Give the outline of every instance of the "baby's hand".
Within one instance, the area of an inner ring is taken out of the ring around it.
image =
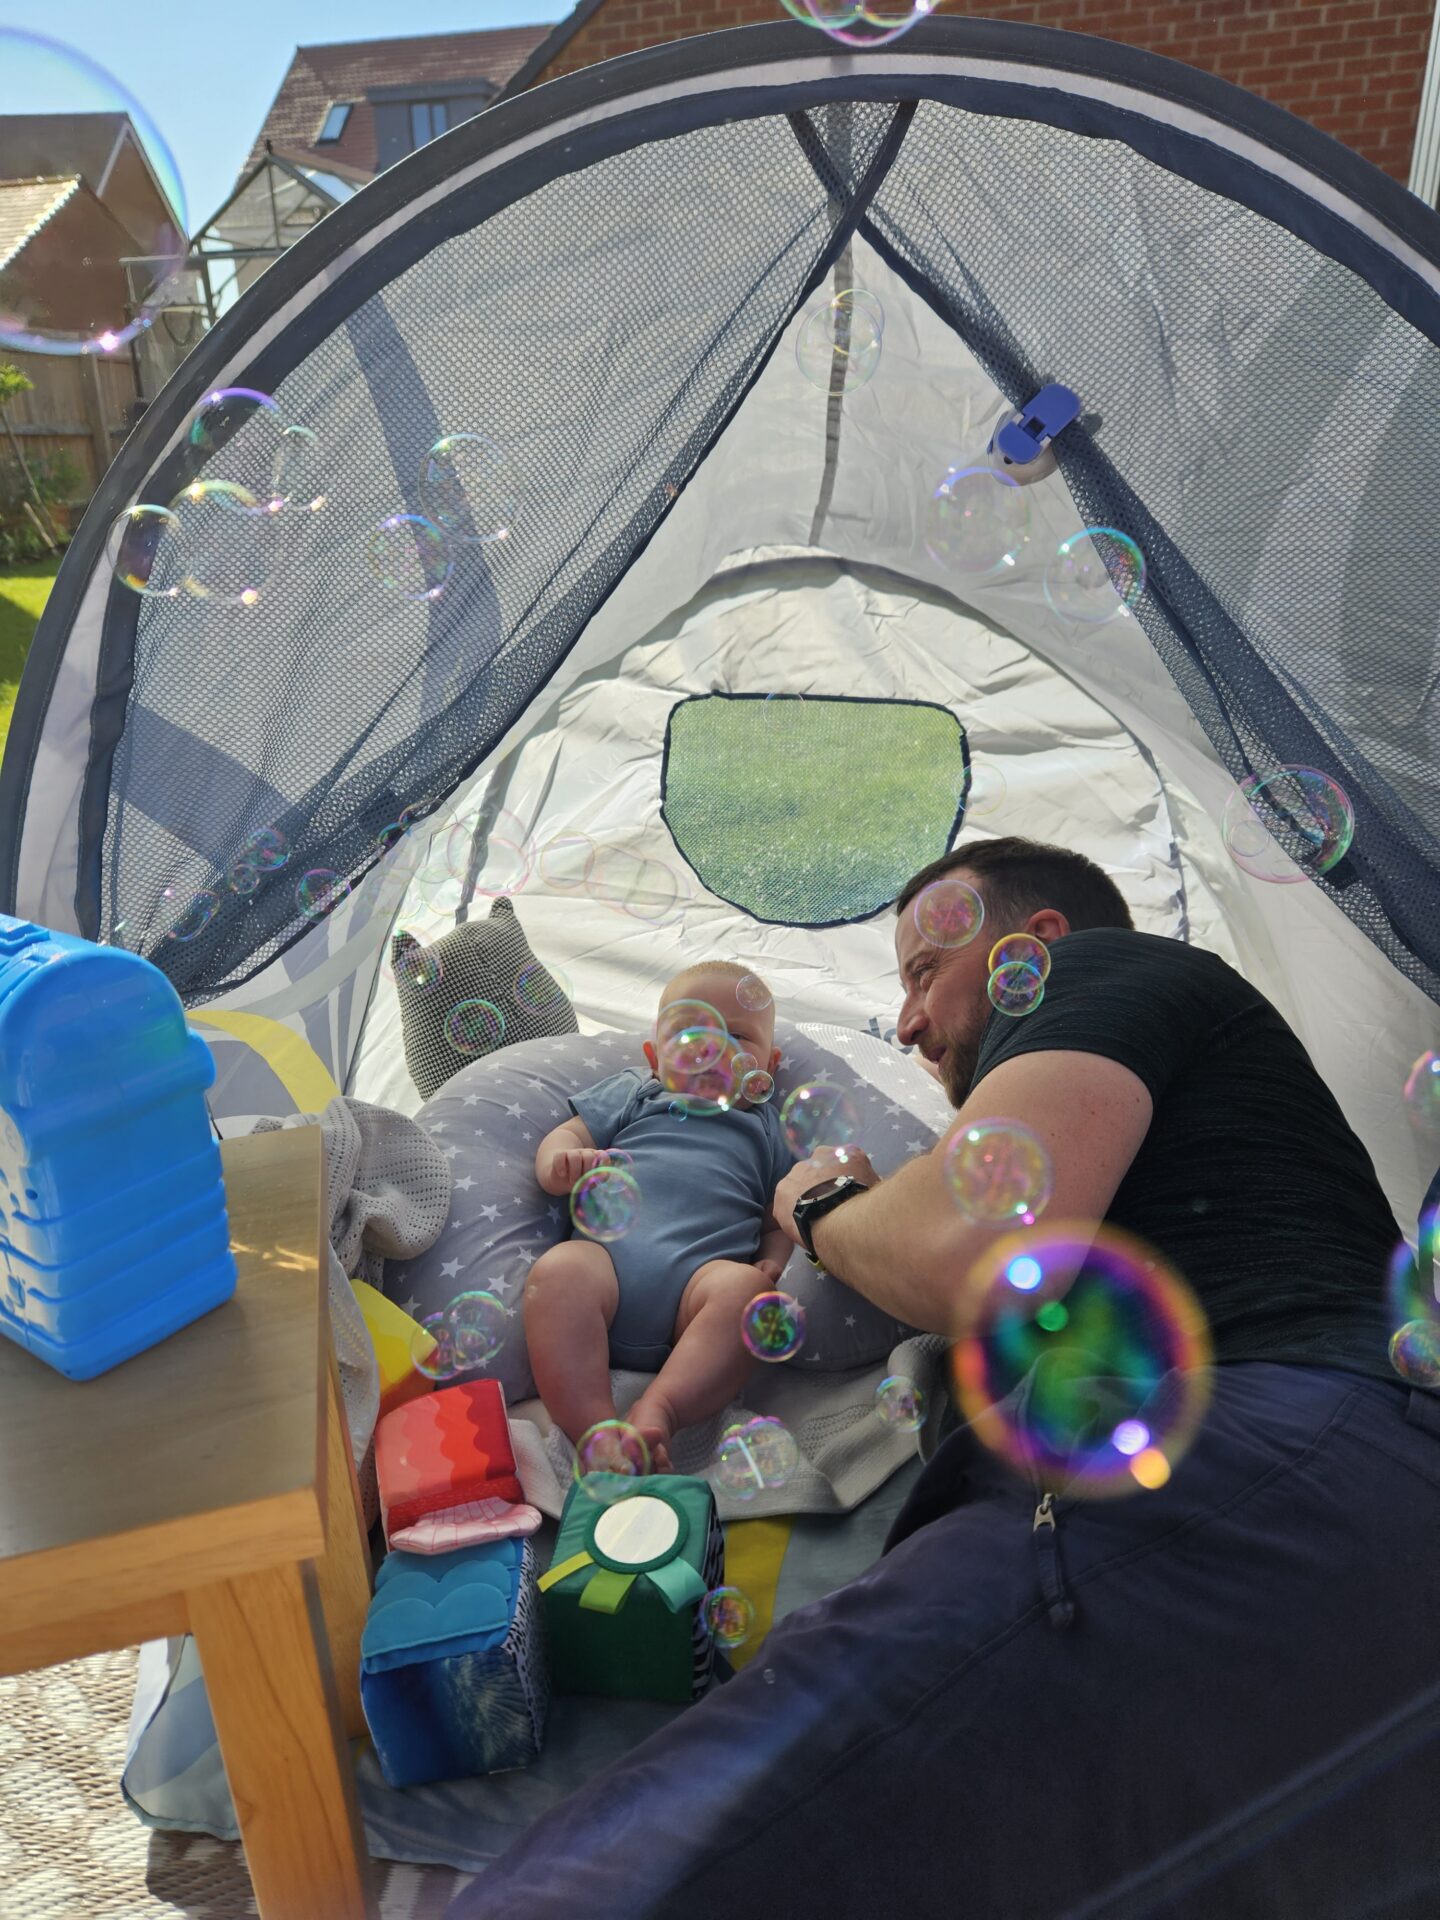
[[[611,1164],[611,1156],[607,1150],[578,1148],[552,1150],[542,1184],[551,1193],[569,1192],[582,1177],[597,1167]]]
[[[754,1264],[757,1270],[765,1276],[767,1282],[771,1288],[777,1287],[784,1271],[786,1262],[772,1258],[760,1258]]]

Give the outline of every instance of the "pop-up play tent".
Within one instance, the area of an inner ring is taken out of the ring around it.
[[[1367,1146],[1398,1219],[1411,1231],[1436,1155],[1406,1118],[1405,1075],[1440,1029],[1440,658],[1431,530],[1440,483],[1440,219],[1357,156],[1284,112],[1192,69],[1088,37],[939,18],[861,56],[795,24],[727,32],[636,54],[505,101],[386,172],[277,261],[186,361],[121,451],[68,553],[25,670],[0,783],[0,908],[145,952],[171,979],[218,1060],[213,1112],[225,1133],[348,1095],[417,1112],[388,935],[480,920],[504,892],[589,1034],[646,1027],[662,981],[694,957],[733,952],[766,973],[785,1015],[894,1042],[893,898],[902,880],[964,834],[1020,834],[1081,848],[1117,879],[1141,928],[1208,946],[1242,969],[1288,1018]],[[1345,788],[1356,824],[1344,858],[1289,885],[1259,879],[1231,856],[1220,823],[1238,781],[1285,765],[1316,769]],[[1053,439],[1053,470],[959,516],[935,497],[1048,382],[1071,389],[1081,413]],[[1091,528],[1119,529],[1143,554],[1144,582],[1113,544],[1083,613],[1053,579],[1056,551]],[[176,503],[120,572],[110,528],[131,506]],[[838,301],[855,333],[817,366],[814,326]],[[437,1817],[408,1857],[473,1859]],[[268,398],[210,409],[205,395],[233,388]]]

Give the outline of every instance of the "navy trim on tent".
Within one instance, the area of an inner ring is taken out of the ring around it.
[[[685,696],[674,703],[667,717],[659,780],[660,812],[673,848],[707,894],[739,910],[758,925],[798,926],[813,931],[867,923],[888,910],[896,895],[864,914],[826,921],[802,922],[770,919],[754,912],[754,907],[714,892],[705,876],[696,868],[677,839],[665,808],[674,714],[692,703],[719,699],[728,701],[805,700],[811,696],[776,691],[772,694],[735,692],[716,689]],[[963,822],[972,782],[973,769],[968,732],[961,718],[945,702],[901,696],[851,696],[828,694],[814,696],[815,705],[853,704],[891,707],[914,706],[941,712],[956,723],[961,738],[963,777],[961,800],[945,836],[945,851],[950,849]]]
[[[1423,335],[1440,345],[1440,300],[1413,271],[1344,217],[1211,140],[1108,102],[979,76],[905,76],[859,60],[853,73],[756,90],[744,84],[747,65],[834,63],[835,49],[811,29],[789,22],[697,37],[586,69],[495,106],[409,157],[336,210],[279,259],[185,361],[121,450],[83,519],[31,646],[0,777],[0,909],[14,910],[24,810],[41,734],[71,627],[114,516],[133,497],[200,394],[222,373],[239,379],[238,349],[309,284],[323,284],[326,268],[380,224],[453,174],[559,120],[635,92],[733,73],[736,86],[651,104],[573,133],[560,154],[552,143],[469,184],[373,248],[243,369],[249,384],[275,384],[313,345],[316,320],[328,331],[416,255],[437,243],[457,214],[470,225],[549,179],[589,165],[606,152],[725,120],[763,118],[834,101],[936,101],[975,111],[1046,122],[1095,137],[1119,139],[1164,168],[1274,220],[1356,273]],[[904,52],[926,58],[1006,61],[1124,86],[1202,113],[1218,128],[1240,132],[1316,176],[1440,270],[1440,220],[1422,202],[1337,141],[1237,87],[1155,54],[1053,29],[971,19],[931,18],[907,35]],[[120,646],[131,651],[138,603],[121,615]]]

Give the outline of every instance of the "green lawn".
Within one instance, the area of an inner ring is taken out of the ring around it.
[[[0,754],[2,758],[22,668],[36,624],[48,597],[56,572],[56,563],[32,562],[9,574],[0,573]]]

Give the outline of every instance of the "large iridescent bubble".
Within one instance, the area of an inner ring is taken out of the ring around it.
[[[956,1205],[969,1222],[990,1226],[1032,1224],[1045,1209],[1054,1187],[1050,1156],[1033,1130],[1014,1120],[984,1118],[956,1131],[946,1143],[943,1158],[946,1181]]]
[[[957,1398],[977,1437],[1047,1490],[1085,1497],[1113,1497],[1163,1485],[1197,1433],[1209,1399],[1211,1344],[1203,1312],[1193,1292],[1154,1249],[1112,1227],[1072,1227],[1061,1223],[1007,1236],[984,1251],[968,1275],[952,1358]]]
[[[1355,833],[1355,812],[1346,792],[1332,775],[1310,768],[1286,765],[1265,773],[1247,776],[1231,795],[1222,820],[1222,840],[1235,863],[1254,878],[1274,884],[1294,884],[1331,871],[1349,850]]]
[[[16,26],[0,26],[0,126],[7,129],[8,218],[16,223],[0,243],[0,348],[56,355],[123,358],[128,344],[149,329],[174,295],[176,278],[184,275],[188,211],[178,169],[165,141],[145,107],[110,74],[79,49]],[[43,148],[28,154],[19,118],[77,114],[124,116],[139,152],[114,157],[118,183],[127,167],[141,177],[124,201],[124,232],[95,198],[96,180],[81,178],[78,165],[58,172]]]
[[[1024,491],[1011,476],[984,464],[949,468],[927,504],[923,540],[932,559],[946,571],[975,578],[995,577],[1014,565],[1027,540],[1029,508]]]

